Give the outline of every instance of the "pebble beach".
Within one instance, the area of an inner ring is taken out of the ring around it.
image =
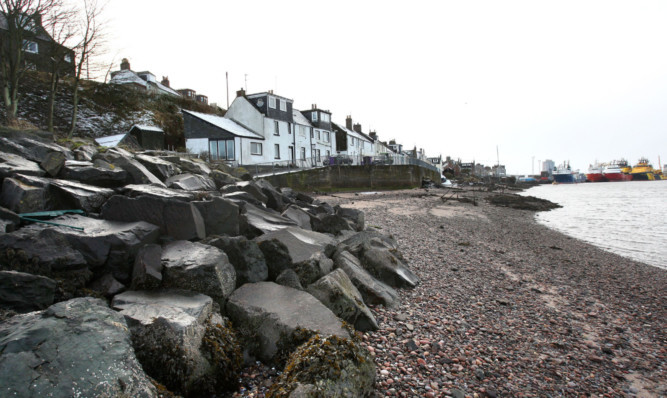
[[[375,397],[667,397],[667,271],[618,256],[549,229],[534,220],[534,212],[494,206],[486,202],[487,192],[467,190],[457,195],[470,201],[443,200],[447,189],[414,189],[405,191],[330,194],[317,197],[322,201],[365,211],[366,225],[394,237],[409,266],[422,280],[415,289],[399,289],[400,303],[396,308],[370,307],[380,327],[378,331],[362,334],[362,340],[373,356],[377,366]],[[242,377],[243,392],[234,396],[262,396],[277,371],[260,366],[246,369]]]

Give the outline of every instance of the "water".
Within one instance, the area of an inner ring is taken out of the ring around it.
[[[542,198],[560,204],[563,208],[537,213],[536,218],[540,223],[571,236],[585,241],[616,254],[662,268],[667,269],[667,181],[637,181],[635,182],[619,182],[543,185],[526,190],[523,194]]]

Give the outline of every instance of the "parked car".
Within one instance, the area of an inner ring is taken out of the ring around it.
[[[351,165],[353,162],[351,158],[347,156],[343,155],[337,155],[333,156],[329,156],[329,158],[323,161],[323,165]]]
[[[390,154],[383,153],[385,154],[380,154],[380,155],[373,158],[372,163],[374,165],[389,165],[393,164],[393,158],[388,155]]]

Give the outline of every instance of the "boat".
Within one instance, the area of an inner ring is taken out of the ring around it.
[[[644,157],[639,159],[637,164],[632,167],[631,175],[632,175],[634,181],[638,181],[655,180],[654,170],[648,159]]]
[[[588,173],[585,174],[586,178],[587,181],[592,182],[601,182],[606,181],[603,174],[603,166],[596,163],[597,164],[591,165],[589,165]]]
[[[576,183],[575,176],[575,172],[572,171],[569,162],[564,162],[563,164],[558,166],[559,167],[554,168],[553,177],[555,182],[560,183]]]
[[[630,175],[631,168],[626,160],[622,159],[618,161],[615,160],[605,166],[602,171],[603,177],[610,181],[631,181],[633,178],[631,174]]]

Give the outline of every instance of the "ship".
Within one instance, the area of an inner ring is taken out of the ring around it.
[[[589,165],[588,173],[585,174],[586,180],[590,182],[601,182],[606,181],[606,180],[603,174],[603,166],[596,163],[596,164],[593,165]]]
[[[602,173],[605,178],[609,181],[631,181],[633,178],[630,172],[632,168],[629,166],[627,160],[622,159],[618,161],[613,161],[604,167]]]
[[[639,181],[656,180],[654,170],[648,159],[644,157],[639,159],[637,164],[632,167],[631,175],[632,175],[634,181]]]
[[[575,177],[575,173],[571,169],[569,162],[565,163],[555,168],[553,173],[554,183],[572,183],[576,182]]]

